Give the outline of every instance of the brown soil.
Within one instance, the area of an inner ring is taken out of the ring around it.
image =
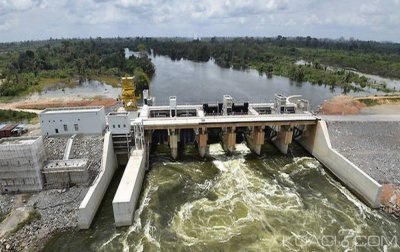
[[[117,104],[117,100],[110,98],[105,98],[99,97],[99,98],[79,100],[72,100],[50,99],[34,101],[21,101],[12,103],[4,104],[0,104],[0,107],[8,108],[13,109],[11,108],[18,109],[30,109],[41,110],[46,108],[61,107],[89,106],[100,106],[111,107]]]
[[[400,186],[398,185],[389,184],[385,184],[384,183],[381,197],[381,201],[382,209],[386,212],[400,216]]]
[[[7,235],[11,232],[16,229],[19,224],[22,223],[28,219],[29,215],[30,208],[25,208],[25,204],[29,199],[31,195],[27,194],[21,194],[16,196],[16,200],[15,204],[8,217],[1,223],[0,224],[0,238],[1,238]]]
[[[319,113],[327,115],[351,115],[358,114],[362,108],[366,107],[366,105],[355,99],[351,96],[341,95],[337,96],[336,96],[329,100],[323,103],[320,107]]]

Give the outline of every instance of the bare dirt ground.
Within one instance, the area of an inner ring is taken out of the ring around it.
[[[72,97],[71,99],[50,98],[42,100],[37,100],[19,101],[8,103],[0,103],[0,108],[3,109],[21,110],[29,112],[37,112],[46,108],[59,107],[63,107],[86,106],[98,106],[111,107],[117,104],[117,100],[110,98],[96,97],[89,99],[81,99],[77,100]]]
[[[8,216],[4,221],[0,223],[0,238],[4,237],[7,234],[14,231],[17,228],[18,224],[24,222],[29,216],[29,209],[25,205],[26,201],[29,199],[29,195],[25,194],[19,194],[21,195],[17,195],[15,204],[13,208]]]
[[[345,115],[368,114],[400,114],[400,96],[381,96],[359,97],[355,97],[343,95],[338,95],[327,101],[322,104],[319,109],[319,114],[330,115]],[[375,104],[372,106],[368,106],[361,100],[368,100]]]
[[[364,115],[375,114],[400,114],[400,104],[381,104],[383,105],[378,105],[369,107],[365,107],[360,110],[360,114],[366,114]]]
[[[366,105],[355,99],[351,96],[341,95],[337,96],[336,96],[329,100],[323,103],[320,107],[319,112],[320,114],[331,115],[351,115],[358,114]]]
[[[386,184],[383,187],[381,198],[382,209],[386,212],[394,214],[400,217],[400,185]]]

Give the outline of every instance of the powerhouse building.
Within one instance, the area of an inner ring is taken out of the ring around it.
[[[106,127],[105,114],[104,107],[97,106],[95,107],[79,107],[57,108],[52,108],[46,109],[39,114],[39,118],[41,126],[42,135],[48,136],[61,135],[84,134],[102,134]]]

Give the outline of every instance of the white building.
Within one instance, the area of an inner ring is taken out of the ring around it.
[[[22,192],[37,191],[43,189],[43,180],[41,170],[46,159],[46,154],[43,143],[42,137],[22,137],[18,138],[5,138],[0,140],[0,193],[13,192]]]
[[[107,120],[109,131],[113,134],[127,134],[129,133],[131,128],[129,115],[128,112],[112,112],[107,115]]]
[[[39,114],[39,118],[41,126],[42,135],[50,136],[55,135],[84,134],[102,134],[106,127],[105,114],[104,107],[78,107],[58,108],[54,108],[46,109]]]

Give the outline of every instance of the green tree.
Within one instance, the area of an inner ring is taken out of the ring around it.
[[[136,67],[134,71],[134,77],[136,88],[136,93],[137,95],[141,94],[144,89],[148,89],[150,81],[149,78],[145,72],[140,67]]]

